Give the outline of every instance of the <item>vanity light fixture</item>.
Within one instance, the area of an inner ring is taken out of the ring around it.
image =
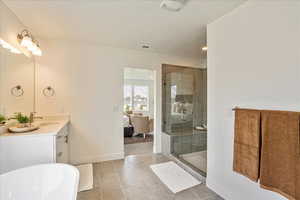
[[[202,46],[202,51],[207,51],[209,49],[207,48],[209,47],[205,46],[203,48]]]
[[[32,44],[32,39],[31,38],[27,33],[23,38],[21,42],[21,46],[26,47],[30,47]]]
[[[15,48],[10,49],[10,52],[13,53],[17,54],[21,54],[21,52]]]
[[[35,40],[33,36],[29,31],[25,29],[17,36],[19,41],[21,45],[22,46],[26,48],[34,55],[38,56],[42,56],[42,52],[39,44],[38,41]]]
[[[38,44],[36,45],[37,47],[33,52],[34,55],[38,56],[42,56],[42,52],[40,48],[40,45]]]
[[[27,49],[32,52],[36,51],[37,50],[37,46],[33,41],[31,44],[27,46]]]
[[[0,47],[1,45],[4,49],[8,49],[11,53],[20,54],[22,53],[17,49],[15,48],[11,45],[0,38]]]

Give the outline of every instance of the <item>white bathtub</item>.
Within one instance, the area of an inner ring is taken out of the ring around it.
[[[0,200],[76,200],[79,178],[79,174],[78,170],[74,167],[69,165],[61,164],[43,164],[16,170],[0,175]]]

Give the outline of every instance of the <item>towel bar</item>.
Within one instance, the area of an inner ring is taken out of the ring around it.
[[[236,106],[231,110],[234,111],[238,109],[241,109],[237,106]]]

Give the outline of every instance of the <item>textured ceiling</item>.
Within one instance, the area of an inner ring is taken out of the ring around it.
[[[34,34],[41,38],[77,41],[107,45],[117,47],[135,49],[141,49],[141,44],[148,44],[152,47],[146,51],[152,51],[166,54],[193,57],[199,57],[201,52],[201,47],[205,45],[206,41],[206,25],[211,22],[229,12],[246,0],[189,0],[184,9],[179,12],[170,12],[159,8],[161,0],[3,0],[7,5]]]

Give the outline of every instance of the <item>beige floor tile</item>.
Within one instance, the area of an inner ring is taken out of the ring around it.
[[[151,197],[150,196],[152,195],[147,188],[139,187],[138,185],[137,187],[131,186],[133,187],[129,187],[124,190],[125,192],[125,194],[128,200],[151,200]]]
[[[225,200],[219,196],[213,196],[203,199],[203,200]],[[202,200],[202,199],[201,199]]]
[[[113,163],[113,161],[108,161],[104,162],[101,162],[100,165],[100,174],[103,175],[109,174],[111,173],[115,173]]]
[[[218,195],[214,192],[208,188],[203,184],[196,186],[191,189],[194,192],[202,199],[214,198],[218,197]]]
[[[170,161],[169,159],[163,155],[149,154],[140,154],[142,155],[128,156],[125,159],[98,163],[94,164],[94,189],[86,192],[79,192],[77,200],[197,200],[223,200],[218,196],[204,185],[199,185],[179,193],[173,194],[150,169],[150,165],[153,164]]]
[[[120,189],[104,189],[102,190],[101,191],[101,196],[103,200],[123,200],[127,199],[124,194],[122,190]]]
[[[187,190],[180,192],[176,194],[174,200],[200,200],[200,198],[197,194],[190,190]]]
[[[150,143],[144,143],[128,144],[124,145],[125,149],[125,156],[132,155],[150,154],[154,153],[153,152],[153,144],[152,142]]]
[[[77,200],[102,200],[101,195],[101,191],[96,189],[92,189],[94,190],[86,191],[78,193]]]

